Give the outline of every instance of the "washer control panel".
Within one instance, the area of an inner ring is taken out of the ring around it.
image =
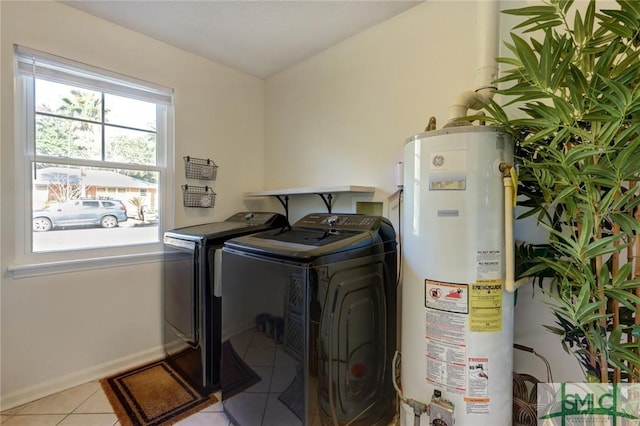
[[[343,214],[321,213],[307,215],[295,223],[294,226],[298,227],[315,228],[358,231],[370,231],[377,230],[380,226],[381,218],[377,216],[354,214]]]
[[[271,222],[276,216],[276,214],[268,212],[239,212],[228,218],[226,221],[231,222],[243,222],[249,224],[255,225],[260,224],[267,224]]]

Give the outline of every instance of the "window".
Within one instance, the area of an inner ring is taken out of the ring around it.
[[[21,46],[15,46],[16,60],[17,167],[18,172],[16,198],[16,213],[25,236],[24,241],[17,235],[25,263],[43,261],[116,256],[157,251],[161,246],[162,226],[172,226],[173,160],[172,121],[173,117],[172,90]],[[145,221],[142,213],[145,209],[159,212],[156,221]]]

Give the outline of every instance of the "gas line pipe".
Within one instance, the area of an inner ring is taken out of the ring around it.
[[[513,214],[514,202],[515,204],[514,188],[516,188],[517,183],[514,166],[510,163],[500,163],[499,168],[503,176],[504,196],[505,244],[505,281],[504,286],[506,290],[511,293],[528,281],[527,276],[515,281],[515,263],[513,229],[514,229]]]

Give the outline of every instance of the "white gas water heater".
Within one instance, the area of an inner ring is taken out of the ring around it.
[[[478,110],[492,97],[495,90],[492,83],[496,79],[499,36],[499,1],[475,1],[478,29],[476,89],[461,93],[449,107],[449,120],[441,131],[430,125],[425,132],[409,138],[404,145],[403,178],[404,195],[402,232],[403,254],[402,267],[401,348],[394,361],[394,375],[400,402],[401,426],[507,426],[512,424],[513,328],[514,289],[522,283],[514,283],[513,201],[517,184],[513,166],[513,141],[509,134],[499,127],[463,123],[457,118],[466,117],[469,109]]]
[[[407,139],[404,148],[403,270],[401,322],[401,387],[401,422],[403,426],[504,426],[512,423],[513,311],[513,293],[505,288],[513,279],[511,232],[507,229],[512,225],[512,179],[510,175],[513,153],[512,138],[498,127],[469,125],[425,132]]]

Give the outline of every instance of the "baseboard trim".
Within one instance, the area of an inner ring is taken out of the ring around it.
[[[236,335],[251,329],[255,327],[255,323],[249,322],[245,323],[236,323],[232,326],[222,331],[222,342]]]
[[[164,350],[162,346],[158,346],[147,350],[126,356],[103,364],[56,378],[12,392],[6,395],[0,395],[0,410],[4,411],[9,409],[91,381],[98,380],[135,367],[164,358]]]

